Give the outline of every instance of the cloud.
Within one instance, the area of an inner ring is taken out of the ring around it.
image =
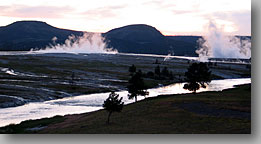
[[[195,10],[172,10],[173,14],[181,15],[182,14],[195,14]]]
[[[117,6],[112,6],[100,7],[93,9],[88,10],[80,14],[87,18],[90,19],[105,19],[107,18],[116,17],[119,10],[123,9],[128,6],[126,5],[115,5]]]
[[[169,12],[175,15],[180,15],[189,14],[193,15],[200,12],[199,9],[200,6],[198,1],[192,1],[190,0],[185,2],[190,3],[188,4],[184,4],[183,0],[181,1],[174,1],[176,3],[173,3],[173,1],[169,1],[156,0],[152,0],[143,3],[144,6],[152,6],[152,7],[166,11],[170,11]]]
[[[156,7],[160,9],[164,9],[176,7],[176,4],[170,3],[166,3],[165,1],[159,0],[151,0],[153,1],[149,1],[142,3],[142,5],[147,6],[152,6]]]
[[[238,32],[239,31],[241,32],[239,33],[244,33],[250,35],[251,35],[251,11],[237,11],[233,12],[222,12],[224,13],[218,12],[213,14],[213,16],[214,18],[228,21],[232,22],[235,26]]]
[[[68,6],[59,7],[57,6],[35,6],[17,5],[11,5],[9,6],[0,6],[0,16],[16,17],[21,18],[60,18],[64,17],[64,15],[73,11],[74,9]]]

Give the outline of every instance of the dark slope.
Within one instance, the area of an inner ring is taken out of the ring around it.
[[[32,48],[43,48],[52,43],[52,39],[53,37],[57,37],[58,38],[56,42],[58,43],[62,43],[67,39],[69,35],[81,35],[82,33],[83,32],[56,28],[44,22],[36,21],[19,21],[3,27],[0,27],[0,50],[21,50],[26,51],[31,49]]]
[[[164,35],[163,35],[155,28],[154,27],[142,24],[139,24],[135,25],[130,25],[114,29],[113,29],[109,31],[105,34],[107,38],[114,38],[129,41],[141,43],[160,42],[158,41],[164,39]]]
[[[173,47],[175,55],[184,56],[197,56],[197,54],[195,52],[198,47],[199,47],[197,41],[199,38],[203,38],[200,36],[166,36],[167,40],[168,38],[168,43]]]
[[[127,53],[139,53],[160,54],[164,54],[164,55],[175,52],[175,55],[181,55],[196,56],[195,51],[197,44],[196,42],[199,37],[195,37],[191,36],[188,37],[184,36],[185,39],[183,41],[182,37],[165,36],[160,33],[157,29],[151,26],[139,24],[137,25],[131,25],[118,28],[111,30],[104,34],[106,38],[108,46],[116,49],[120,52]]]
[[[104,34],[105,37],[107,41],[108,47],[112,47],[116,49],[120,52],[127,53],[140,53],[161,54],[167,54],[169,49],[169,45],[166,43],[166,39],[164,35],[163,35],[155,28],[151,26],[140,24],[136,24],[138,25],[130,25],[114,29],[111,30]]]

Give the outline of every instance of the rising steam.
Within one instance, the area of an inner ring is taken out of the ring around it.
[[[218,28],[216,24],[213,22],[211,20],[208,26],[207,34],[202,38],[198,40],[199,48],[196,52],[199,56],[199,60],[202,61],[207,61],[209,57],[210,58],[240,58],[249,59],[251,56],[251,40],[247,38],[243,39],[238,38],[240,37],[232,36],[228,36],[223,30]]]
[[[66,39],[64,44],[58,44],[56,43],[57,37],[54,37],[52,40],[54,44],[54,45],[47,46],[45,49],[37,50],[38,51],[31,50],[30,52],[49,53],[117,53],[117,51],[112,49],[113,48],[107,48],[106,46],[106,42],[104,41],[104,37],[101,36],[101,34],[95,33],[84,33],[83,36],[75,37],[77,36],[72,35],[67,38],[69,39]]]
[[[171,59],[171,54],[169,54],[166,56],[165,57],[163,61],[167,61],[167,60]]]

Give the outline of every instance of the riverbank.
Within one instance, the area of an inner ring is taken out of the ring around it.
[[[111,119],[111,124],[107,126],[106,121],[108,113],[104,110],[95,111],[95,112],[73,115],[67,115],[63,117],[59,116],[37,120],[25,121],[18,125],[12,125],[0,128],[0,133],[173,133],[177,134],[186,133],[243,133],[247,134],[251,133],[251,90],[250,85],[243,85],[235,88],[217,92],[202,92],[195,95],[191,94],[163,95],[152,98],[148,98],[144,100],[124,106],[122,113],[113,113]]]

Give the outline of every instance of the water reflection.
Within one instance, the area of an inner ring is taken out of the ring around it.
[[[29,103],[25,105],[17,107],[7,108],[0,109],[0,126],[4,126],[13,123],[19,123],[22,121],[30,119],[36,119],[55,116],[56,115],[77,114],[81,113],[94,111],[102,109],[102,105],[105,99],[108,97],[109,93],[101,93],[95,94],[84,95],[66,98],[61,99],[42,102]],[[231,88],[235,85],[251,83],[251,78],[245,78],[243,79],[236,79],[216,80],[212,81],[209,86],[205,89],[201,89],[198,91],[220,91],[224,89]],[[190,93],[190,91],[183,89],[184,83],[178,83],[162,87],[149,89],[149,97],[153,97],[158,95],[169,94],[175,94]],[[129,100],[127,96],[128,92],[126,91],[117,92],[123,99],[124,103],[127,104],[131,103],[135,100]],[[138,97],[138,101],[144,99],[144,97]]]

